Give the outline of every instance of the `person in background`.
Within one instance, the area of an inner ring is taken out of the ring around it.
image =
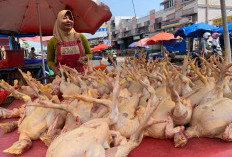
[[[115,62],[116,60],[117,54],[113,48],[111,47],[109,47],[108,54],[108,61],[111,65],[112,63],[112,62],[110,58],[111,55],[112,57],[112,58]]]
[[[74,25],[74,20],[72,14],[70,10],[63,10],[58,13],[58,16],[54,26],[53,33],[54,37],[49,40],[47,47],[47,64],[49,68],[53,71],[55,75],[60,75],[60,71],[58,70],[59,64],[64,65],[66,65],[72,68],[74,68],[79,72],[84,72],[84,65],[86,65],[87,61],[92,58],[92,55],[88,41],[83,34],[79,33],[76,32],[73,27]]]
[[[203,35],[203,39],[201,39],[200,46],[200,51],[204,53],[205,54],[206,54],[211,51],[211,47],[209,43],[208,44],[209,37],[212,35],[208,32],[205,32]]]
[[[1,50],[1,60],[5,60],[6,58],[6,54],[5,47],[3,45],[0,50]]]
[[[36,59],[37,54],[36,56],[35,52],[35,48],[33,47],[32,47],[30,52],[29,55],[29,59]]]
[[[1,45],[0,48],[0,60],[2,60],[2,56]]]
[[[212,43],[213,53],[215,53],[221,55],[222,55],[222,50],[219,43],[219,38],[220,34],[216,33],[213,33],[212,36],[213,40],[212,38]]]
[[[117,53],[115,51],[111,46],[109,49],[109,54],[113,55]]]
[[[29,56],[29,54],[28,49],[25,49],[24,52],[24,58],[28,58]]]

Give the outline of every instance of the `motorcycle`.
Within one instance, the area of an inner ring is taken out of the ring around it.
[[[196,60],[195,63],[198,63],[198,67],[201,67],[201,61],[200,56],[201,58],[201,52],[197,50],[196,50],[192,52],[191,53],[191,59],[195,59]]]
[[[213,49],[212,53],[213,51],[213,55],[214,54],[222,56],[222,50],[220,46],[214,46],[212,47]]]
[[[113,64],[112,61],[117,65],[117,55],[115,54],[108,54],[108,61],[110,64],[111,66]]]
[[[201,67],[201,62],[202,62],[200,58],[201,56],[202,58],[202,55],[200,51],[196,50],[192,52],[191,53],[191,59],[195,59],[195,63],[198,63],[198,67]],[[205,54],[205,57],[207,61],[209,59],[211,55],[222,56],[222,50],[219,46],[219,48],[213,48],[211,53],[210,51],[206,56]]]

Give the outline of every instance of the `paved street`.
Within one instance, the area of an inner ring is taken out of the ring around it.
[[[108,60],[104,58],[101,60],[102,64],[107,65],[107,67],[109,70],[113,69],[113,66],[108,63],[110,62],[106,61]],[[120,57],[122,56],[118,57],[117,58],[117,63],[120,63],[124,62],[125,57]],[[94,60],[92,61],[93,63],[94,68],[95,66],[99,66],[100,65],[99,60]],[[119,68],[119,64],[118,65]]]

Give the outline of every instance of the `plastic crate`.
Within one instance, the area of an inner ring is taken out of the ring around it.
[[[24,50],[22,49],[18,50],[6,50],[6,56],[7,56],[6,58],[8,62],[8,68],[18,67],[20,66],[24,66]]]

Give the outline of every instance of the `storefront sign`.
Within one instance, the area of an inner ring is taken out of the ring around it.
[[[118,44],[123,44],[125,42],[122,40],[117,41]]]
[[[133,40],[139,40],[140,38],[140,36],[133,36]]]
[[[97,31],[97,32],[101,32],[108,31],[108,23],[106,21]]]
[[[162,23],[162,29],[175,26],[180,25],[185,23],[189,23],[192,22],[192,16],[191,16],[184,18],[172,21],[164,23]]]
[[[96,31],[99,32],[109,31],[108,30],[108,28],[100,28]]]
[[[222,25],[222,18],[217,18],[219,19],[214,19],[213,21],[213,25],[216,26]],[[232,22],[232,16],[227,16],[227,21],[228,23]]]
[[[109,41],[107,40],[105,41],[104,42],[105,45],[109,45]]]

